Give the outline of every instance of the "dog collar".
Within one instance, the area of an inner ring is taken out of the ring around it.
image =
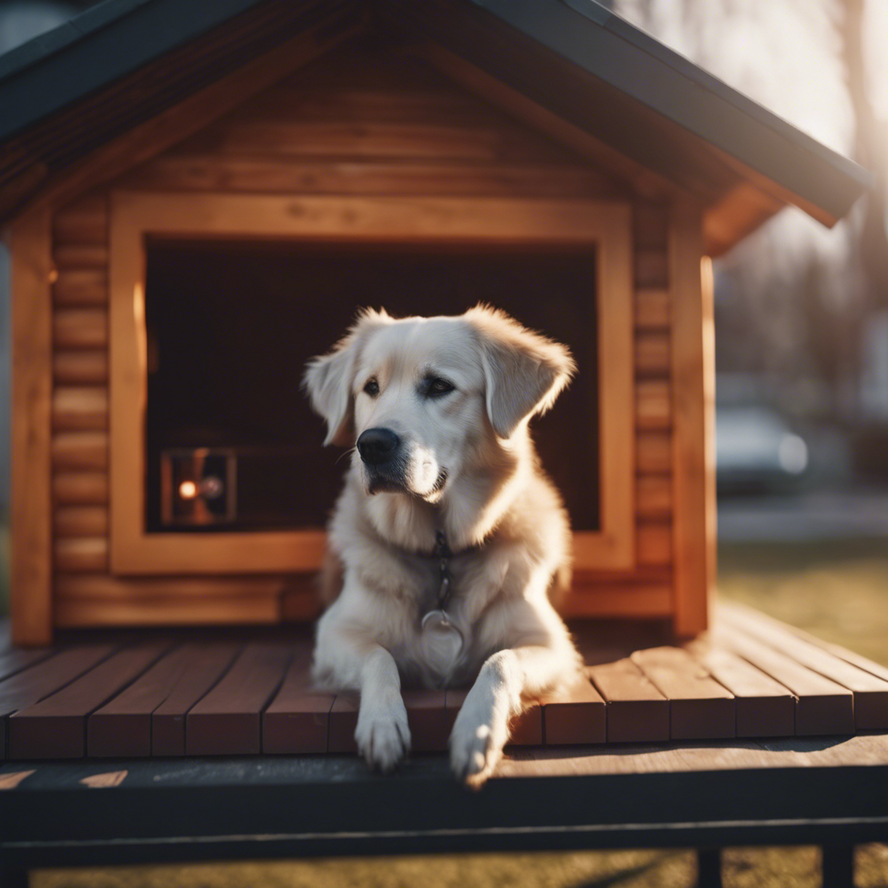
[[[451,576],[449,566],[450,559],[453,554],[448,545],[445,534],[442,530],[437,530],[434,554],[439,560],[439,577],[438,602],[437,609],[445,613],[452,594]]]

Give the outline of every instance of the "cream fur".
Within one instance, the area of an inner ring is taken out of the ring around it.
[[[565,347],[525,329],[503,313],[480,305],[458,317],[392,319],[383,312],[366,311],[332,353],[311,361],[305,383],[314,407],[328,421],[328,443],[352,444],[364,429],[383,427],[399,435],[405,457],[397,489],[370,493],[371,474],[356,449],[329,527],[330,563],[325,574],[337,587],[326,591],[329,607],[318,624],[313,674],[323,687],[361,691],[356,740],[370,765],[389,771],[409,750],[408,718],[400,695],[401,683],[426,687],[459,686],[474,682],[454,726],[450,741],[452,770],[461,779],[476,787],[489,777],[508,738],[508,723],[531,700],[574,680],[581,663],[567,631],[549,599],[569,578],[570,538],[568,520],[559,495],[541,469],[527,428],[530,417],[550,407],[576,368]],[[439,674],[424,654],[421,618],[437,606],[438,566],[432,554],[438,527],[455,553],[450,563],[454,592],[447,612],[467,642],[450,674]],[[424,396],[423,380],[442,378],[455,387],[440,398]],[[378,394],[364,392],[368,379],[377,382]]]

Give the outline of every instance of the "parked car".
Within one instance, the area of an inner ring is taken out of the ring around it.
[[[765,405],[727,405],[716,408],[716,427],[717,486],[720,493],[753,493],[790,490],[798,486],[809,466],[809,450],[806,441],[791,429],[787,421],[775,410]]]

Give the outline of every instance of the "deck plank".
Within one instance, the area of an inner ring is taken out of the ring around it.
[[[686,646],[687,650],[721,684],[734,694],[736,713],[736,736],[742,738],[792,736],[795,732],[795,699],[788,689],[737,655],[714,647],[707,641],[694,641]]]
[[[606,702],[585,675],[563,693],[542,699],[545,745],[588,744],[597,744],[607,742]]]
[[[144,642],[117,652],[69,684],[38,702],[13,714],[9,719],[9,743],[10,757],[39,759],[60,758],[80,758],[86,754],[86,721],[89,715],[142,673],[170,647],[168,640],[148,643]]]
[[[713,634],[719,645],[732,651],[789,689],[796,698],[795,732],[799,735],[842,734],[854,734],[853,695],[851,691],[801,665],[791,658],[746,635],[717,628]]]
[[[51,648],[16,648],[0,653],[0,681],[5,679],[27,668],[51,657],[56,652]]]
[[[328,753],[357,753],[357,745],[354,737],[359,709],[359,695],[355,693],[338,693],[329,712],[328,745]]]
[[[257,754],[261,752],[261,713],[282,682],[292,655],[292,646],[282,641],[264,641],[248,644],[223,678],[186,714],[186,755],[220,755]]]
[[[215,686],[243,648],[242,643],[228,642],[196,643],[183,646],[181,656],[189,658],[176,678],[167,697],[151,713],[151,734],[152,756],[182,756],[186,754],[185,733],[185,722],[188,711]]]
[[[669,702],[665,697],[630,659],[624,658],[617,661],[589,667],[588,673],[607,704],[607,741],[614,742],[665,741],[669,739]]]
[[[112,645],[83,645],[60,651],[53,656],[20,672],[0,683],[0,759],[5,758],[8,735],[8,716],[20,710],[30,707],[77,678],[103,659],[111,654],[114,649]]]
[[[263,752],[272,754],[295,753],[323,753],[327,751],[329,714],[335,698],[335,694],[313,690],[310,670],[312,651],[308,640],[298,644],[281,687],[263,714],[262,744]]]
[[[543,721],[542,706],[540,701],[535,701],[523,712],[518,716],[512,719],[509,725],[509,746],[531,746],[543,744]],[[445,720],[447,740],[448,740],[457,716],[468,695],[470,688],[448,688],[445,692]]]
[[[411,739],[411,751],[428,752],[447,750],[449,735],[447,726],[446,695],[445,690],[404,690],[402,694],[407,713]]]
[[[730,628],[744,633],[790,657],[798,663],[848,689],[854,693],[854,713],[856,728],[876,730],[888,728],[888,681],[835,656],[828,651],[809,643],[770,621],[760,619],[758,615],[737,608],[723,610],[720,616]]]
[[[669,701],[670,713],[670,739],[722,739],[735,736],[735,703],[733,694],[711,677],[709,673],[686,652],[678,648],[662,646],[634,652],[630,658]]]
[[[89,716],[87,723],[87,748],[89,756],[102,757],[142,757],[152,755],[152,718],[155,710],[176,693],[182,683],[191,683],[206,665],[217,674],[229,663],[238,649],[235,645],[223,643],[189,643],[172,649],[131,685]],[[184,728],[181,740],[184,748]]]

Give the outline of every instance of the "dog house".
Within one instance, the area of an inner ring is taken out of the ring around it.
[[[567,614],[667,618],[681,635],[705,629],[714,565],[712,285],[709,261],[785,206],[794,203],[828,226],[844,215],[866,184],[866,174],[589,0],[378,0],[192,2],[112,0],[0,59],[0,203],[12,256],[13,354],[13,633],[17,643],[46,643],[57,626],[271,622],[310,618],[318,612],[312,579],[323,562],[324,525],[344,472],[340,452],[322,449],[323,429],[298,388],[304,362],[333,343],[362,305],[384,306],[393,314],[453,314],[483,299],[570,346],[581,369],[573,386],[534,428],[544,464],[567,499],[575,536],[575,577]]]

